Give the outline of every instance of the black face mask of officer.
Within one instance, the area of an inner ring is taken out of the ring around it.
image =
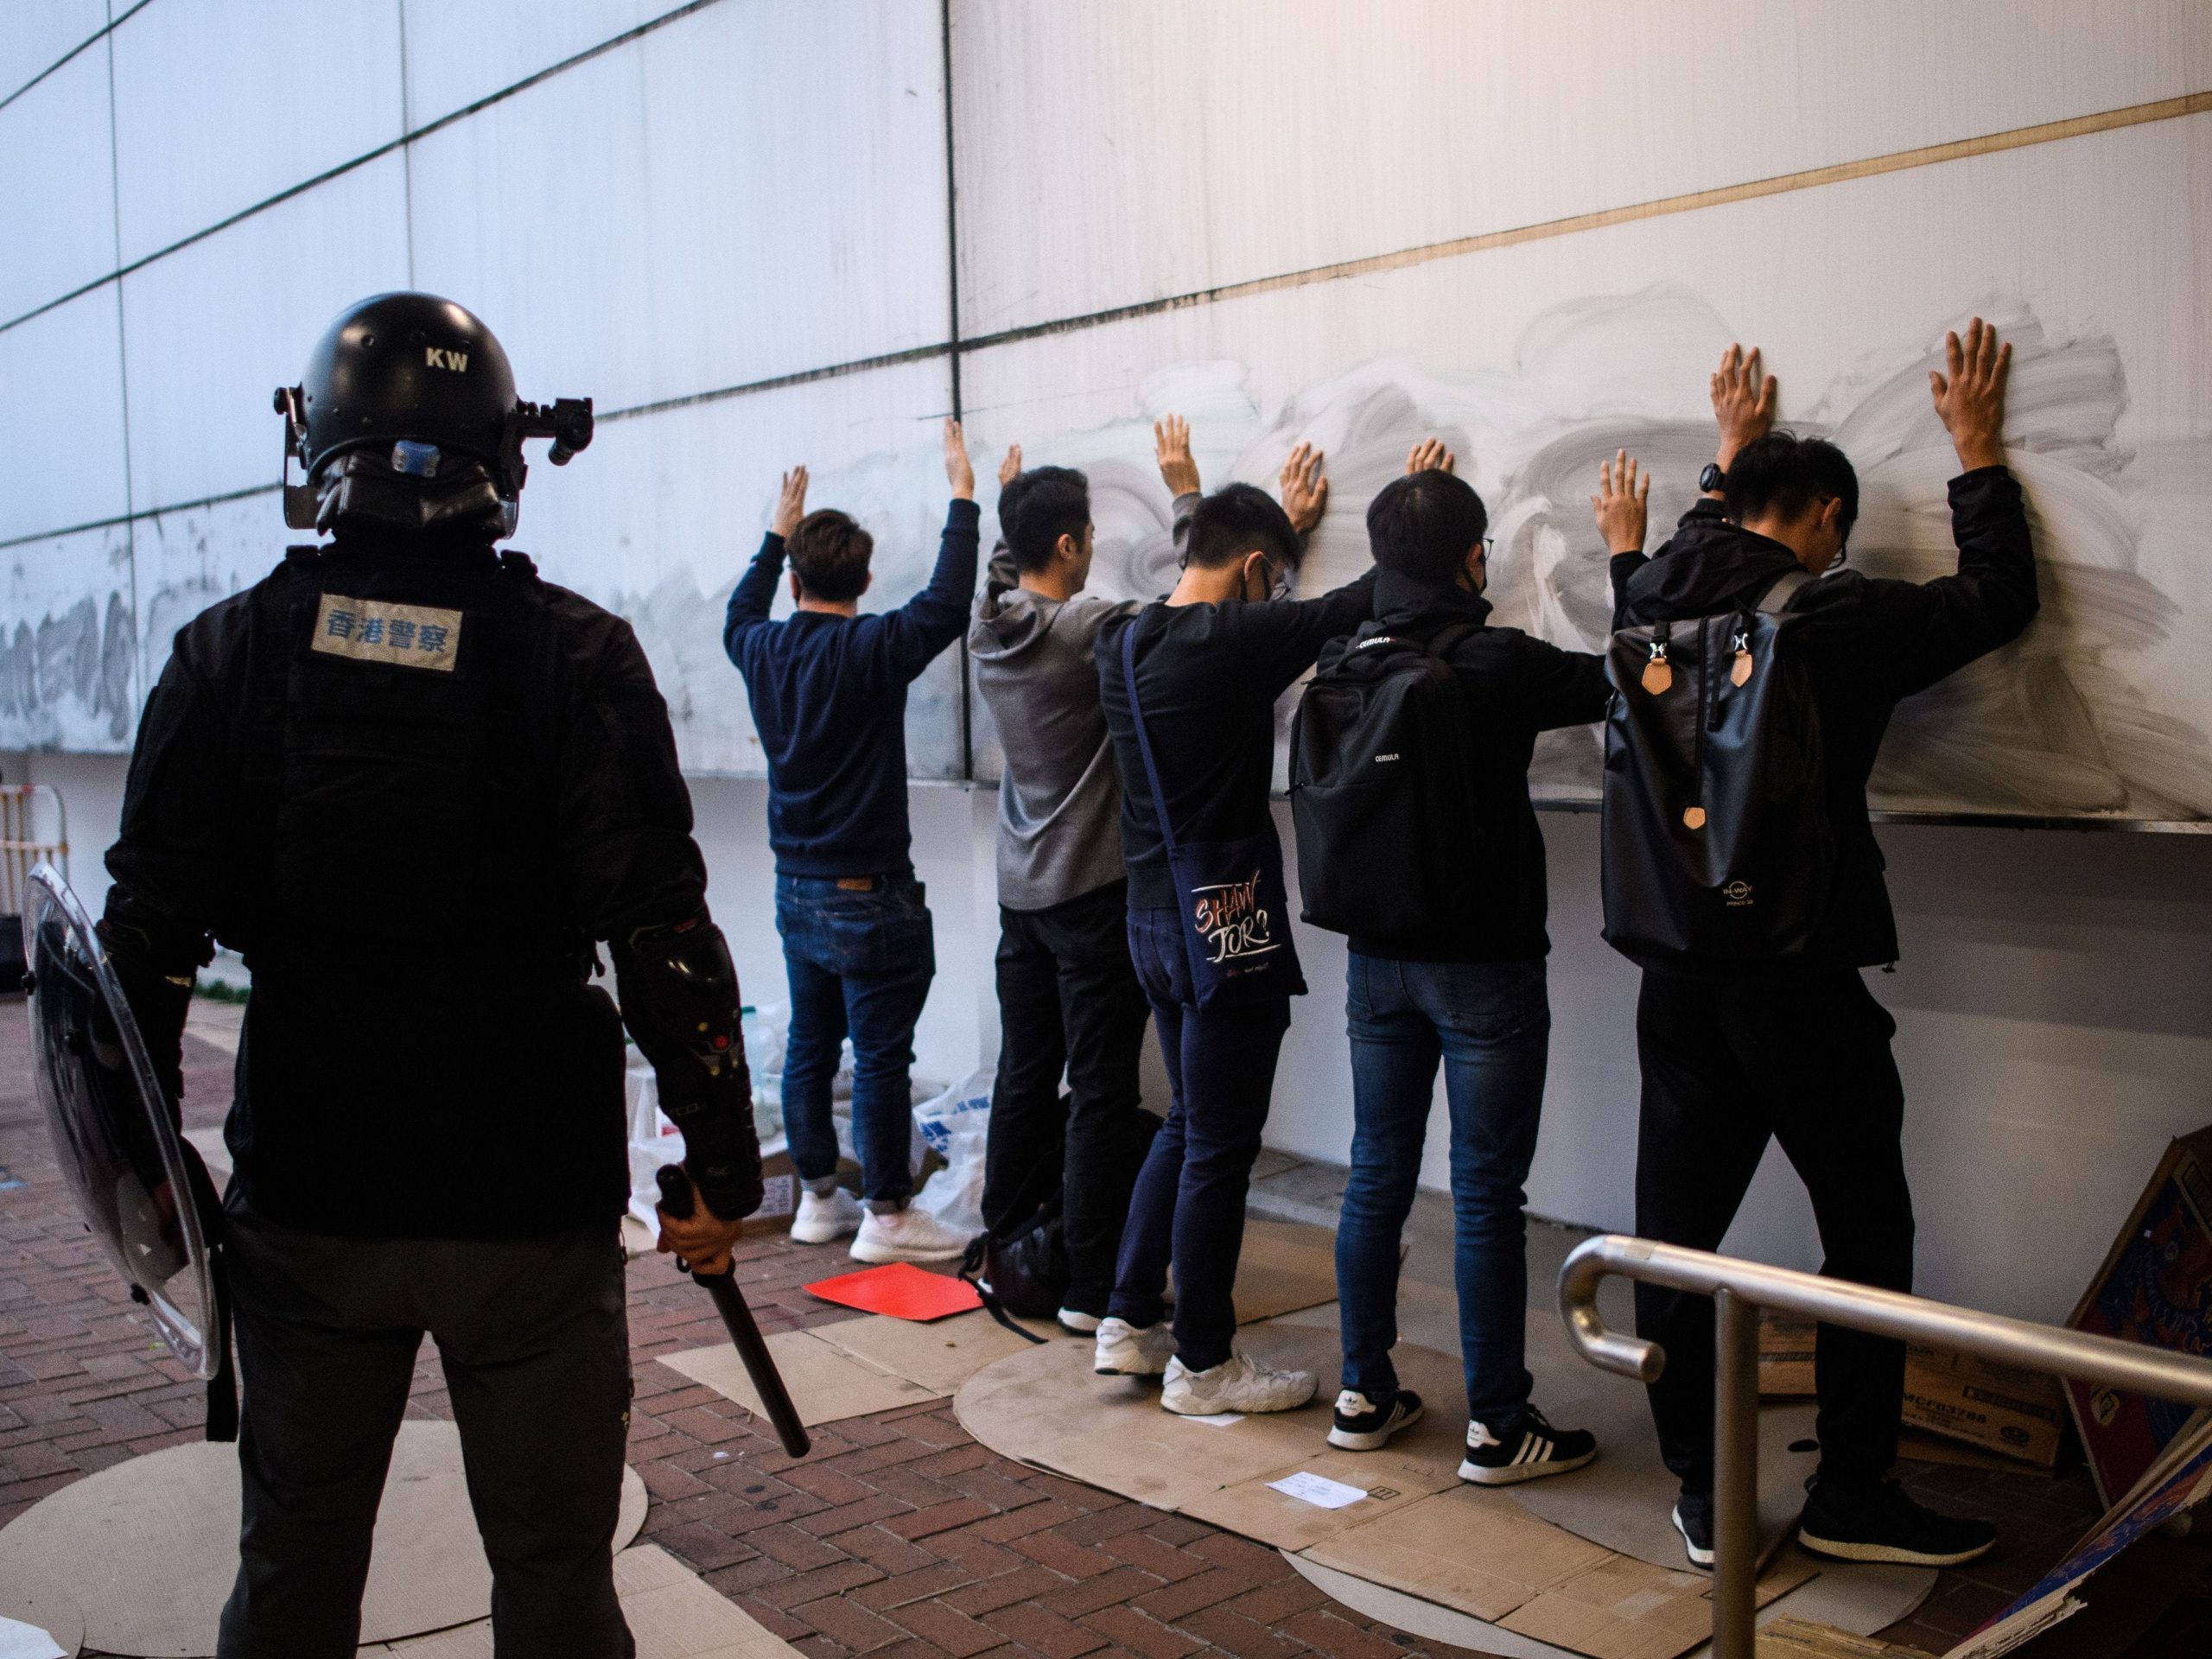
[[[487,467],[474,461],[439,469],[431,476],[401,472],[374,452],[357,451],[337,457],[317,479],[315,529],[327,535],[342,527],[381,529],[410,534],[450,536],[492,542],[514,533],[517,503],[501,499]],[[437,451],[429,448],[429,466],[437,468]],[[422,451],[429,446],[404,445],[395,447]]]

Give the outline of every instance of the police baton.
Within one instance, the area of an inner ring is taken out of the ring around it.
[[[811,1442],[750,1311],[735,1284],[734,1263],[715,1275],[696,1272],[680,1255],[676,1265],[709,1293],[787,1454],[797,1459],[809,1454]],[[678,1165],[664,1165],[658,1172],[662,1208],[672,1217],[686,1220],[695,1213],[695,1195],[689,1177]]]

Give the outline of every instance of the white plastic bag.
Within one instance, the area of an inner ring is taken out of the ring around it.
[[[994,1071],[980,1068],[958,1084],[912,1109],[918,1140],[944,1160],[944,1166],[932,1173],[912,1200],[914,1206],[929,1213],[946,1227],[971,1236],[984,1230],[982,1206]]]

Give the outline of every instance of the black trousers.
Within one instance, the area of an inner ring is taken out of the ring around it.
[[[497,1654],[552,1659],[630,1659],[635,1649],[613,1592],[612,1558],[627,1435],[630,1386],[622,1252],[611,1228],[537,1241],[365,1240],[296,1233],[232,1216],[226,1236],[244,1398],[239,1445],[243,1504],[239,1572],[219,1624],[220,1659],[353,1659],[375,1518],[420,1343],[426,1331],[436,1339],[465,1452],[468,1492],[493,1576],[492,1612]]]
[[[1637,1232],[1665,1243],[1715,1251],[1738,1208],[1770,1136],[1777,1140],[1811,1197],[1829,1276],[1904,1292],[1912,1287],[1914,1221],[1900,1147],[1904,1094],[1890,1046],[1896,1025],[1853,969],[1834,968],[1752,980],[1705,980],[1646,971],[1637,1019],[1643,1084],[1637,1177]],[[1896,1459],[1905,1359],[1903,1344],[1821,1324],[1815,1345],[1822,1477],[1847,1485],[1879,1480]],[[1663,1456],[1688,1492],[1709,1492],[1713,1483],[1714,1326],[1710,1299],[1639,1284],[1635,1291],[1638,1334],[1663,1346],[1666,1370],[1649,1394]]]
[[[1003,1033],[993,1097],[982,1212],[995,1237],[1012,1236],[1057,1194],[1063,1198],[1062,1228],[1071,1273],[1064,1306],[1103,1317],[1113,1284],[1116,1251],[1147,1139],[1138,1072],[1148,1007],[1131,963],[1126,931],[1126,883],[1117,881],[1042,911],[1001,910],[1001,936],[995,965]]]

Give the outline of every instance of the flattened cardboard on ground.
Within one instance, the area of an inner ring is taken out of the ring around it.
[[[1205,1495],[1181,1506],[1184,1513],[1280,1549],[1300,1550],[1452,1485],[1457,1476],[1431,1459],[1404,1456],[1390,1449],[1370,1452],[1346,1452],[1325,1447],[1299,1461]],[[1367,1491],[1367,1497],[1341,1509],[1327,1510],[1273,1489],[1271,1484],[1303,1471]]]
[[[1786,1617],[1762,1627],[1758,1633],[1758,1659],[1927,1659],[1921,1651],[1840,1630],[1833,1626]]]
[[[2074,1328],[2189,1354],[2212,1354],[2212,1125],[2171,1142],[2067,1323]],[[2099,1385],[2069,1381],[2063,1387],[2103,1503],[2112,1505],[2130,1491],[2178,1433],[2190,1414],[2186,1408]]]
[[[925,1325],[879,1314],[810,1327],[814,1336],[880,1370],[943,1395],[950,1395],[982,1367],[1032,1346],[979,1310]],[[1022,1322],[1049,1340],[1058,1338],[1057,1327],[1044,1322]],[[1088,1359],[1092,1345],[1086,1341],[1069,1343]]]
[[[1313,1560],[1484,1618],[1499,1621],[1544,1590],[1615,1557],[1605,1548],[1540,1521],[1499,1496],[1455,1484],[1455,1488],[1428,1497],[1301,1552]]]
[[[0,1531],[0,1607],[33,1604],[57,1591],[73,1599],[85,1617],[84,1643],[99,1651],[157,1659],[190,1659],[213,1652],[217,1622],[236,1575],[240,1503],[236,1446],[201,1441],[126,1460],[51,1494]],[[467,1496],[458,1430],[448,1421],[416,1421],[402,1424],[387,1478],[363,1609],[363,1639],[379,1643],[478,1619],[489,1613],[490,1578]],[[646,1502],[639,1477],[626,1470],[624,1506],[615,1545],[626,1545],[642,1522]]]
[[[940,1393],[881,1370],[805,1330],[782,1332],[765,1339],[803,1422],[810,1427],[942,1398]],[[766,1421],[765,1408],[734,1345],[724,1344],[660,1356],[659,1362],[742,1406],[755,1417]]]
[[[655,1545],[639,1545],[619,1554],[613,1565],[618,1597],[637,1645],[637,1659],[789,1659],[798,1651],[762,1626]],[[489,1619],[449,1630],[360,1650],[362,1654],[400,1656],[404,1659],[493,1659]]]
[[[1500,1621],[1505,1629],[1573,1648],[1597,1659],[1669,1659],[1710,1637],[1712,1608],[1703,1576],[1666,1570],[1618,1554],[1534,1597]]]

